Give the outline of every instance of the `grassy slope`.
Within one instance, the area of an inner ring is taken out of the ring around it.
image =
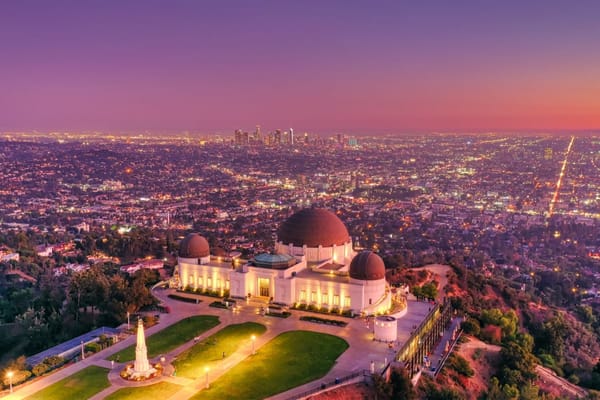
[[[180,321],[154,334],[146,339],[148,351],[148,357],[152,358],[170,351],[185,343],[204,332],[216,326],[220,323],[218,317],[214,316],[193,316]],[[107,359],[116,361],[119,357],[119,362],[132,361],[135,357],[135,345],[132,345],[114,354]]]
[[[110,386],[108,379],[108,369],[95,366],[90,366],[49,386],[46,388],[26,398],[26,400],[62,400],[66,398],[77,399],[86,399],[92,396]]]
[[[177,356],[177,360],[173,363],[179,376],[187,377],[192,379],[196,378],[204,373],[204,368],[212,362],[222,360],[224,352],[226,357],[238,350],[242,346],[249,346],[251,343],[251,335],[259,336],[266,331],[266,327],[260,324],[251,322],[246,323],[229,325],[213,335]]]
[[[259,349],[255,356],[251,356],[230,370],[211,385],[210,389],[199,392],[191,399],[243,399],[247,400],[264,398],[322,377],[331,369],[337,359],[348,347],[347,342],[335,336],[307,331],[293,331],[281,334]]]
[[[167,382],[160,382],[152,385],[141,387],[131,387],[120,389],[105,398],[105,400],[134,400],[141,399],[139,400],[156,399],[167,399],[182,388],[182,386]]]

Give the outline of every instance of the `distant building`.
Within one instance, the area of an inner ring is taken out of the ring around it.
[[[41,245],[40,246],[36,246],[36,252],[38,256],[43,257],[49,257],[52,255],[53,251],[53,246],[49,246]]]
[[[133,274],[141,269],[151,269],[155,270],[160,269],[164,267],[164,261],[156,259],[148,259],[146,260],[141,260],[136,262],[132,264],[121,266],[120,270],[129,274]]]
[[[20,256],[19,253],[1,252],[0,253],[0,262],[6,262],[14,260],[14,261],[18,261],[20,260]]]

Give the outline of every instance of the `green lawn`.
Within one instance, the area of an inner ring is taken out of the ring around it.
[[[213,335],[198,343],[189,349],[177,356],[177,360],[173,362],[178,376],[186,377],[194,379],[204,374],[204,367],[212,362],[222,360],[224,352],[226,357],[230,355],[243,346],[250,348],[252,335],[258,336],[264,333],[267,329],[264,325],[252,322],[246,322],[246,323],[229,325]]]
[[[34,394],[26,398],[26,400],[61,400],[66,398],[77,399],[87,399],[98,393],[104,389],[110,386],[108,379],[108,369],[95,366],[90,366],[49,386]]]
[[[152,385],[141,387],[129,387],[118,390],[105,398],[105,400],[134,400],[141,399],[139,400],[154,399],[167,399],[181,389],[182,386],[167,382],[160,382]]]
[[[307,331],[294,331],[281,334],[259,349],[255,356],[251,356],[230,370],[214,382],[209,389],[198,392],[192,399],[213,399],[217,400],[226,399],[262,399],[322,377],[331,369],[335,361],[348,347],[347,341],[335,336]]]
[[[193,316],[180,321],[146,338],[146,342],[148,350],[148,357],[152,358],[170,351],[187,342],[197,336],[219,324],[219,318],[216,316],[205,316]],[[108,360],[117,360],[120,362],[132,361],[135,357],[135,344],[134,344],[108,357]]]

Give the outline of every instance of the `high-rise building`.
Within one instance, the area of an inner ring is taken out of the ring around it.
[[[289,144],[289,133],[288,131],[284,131],[282,135],[282,144]]]
[[[234,132],[234,136],[235,144],[237,145],[241,145],[242,143],[242,133],[241,129],[236,129]]]
[[[262,141],[260,129],[260,125],[256,125],[256,129],[254,133],[254,141],[258,143],[261,143]]]
[[[289,143],[292,147],[294,144],[294,132],[293,128],[290,128],[289,139]]]
[[[544,151],[544,159],[547,160],[552,160],[553,156],[553,152],[552,148],[546,148]]]
[[[278,129],[275,131],[274,138],[274,144],[279,145],[281,144],[282,133],[280,129]]]

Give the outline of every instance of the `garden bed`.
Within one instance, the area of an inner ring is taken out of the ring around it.
[[[321,318],[313,316],[302,316],[299,320],[306,321],[316,323],[332,325],[343,327],[347,326],[348,323],[344,321],[336,320]]]

